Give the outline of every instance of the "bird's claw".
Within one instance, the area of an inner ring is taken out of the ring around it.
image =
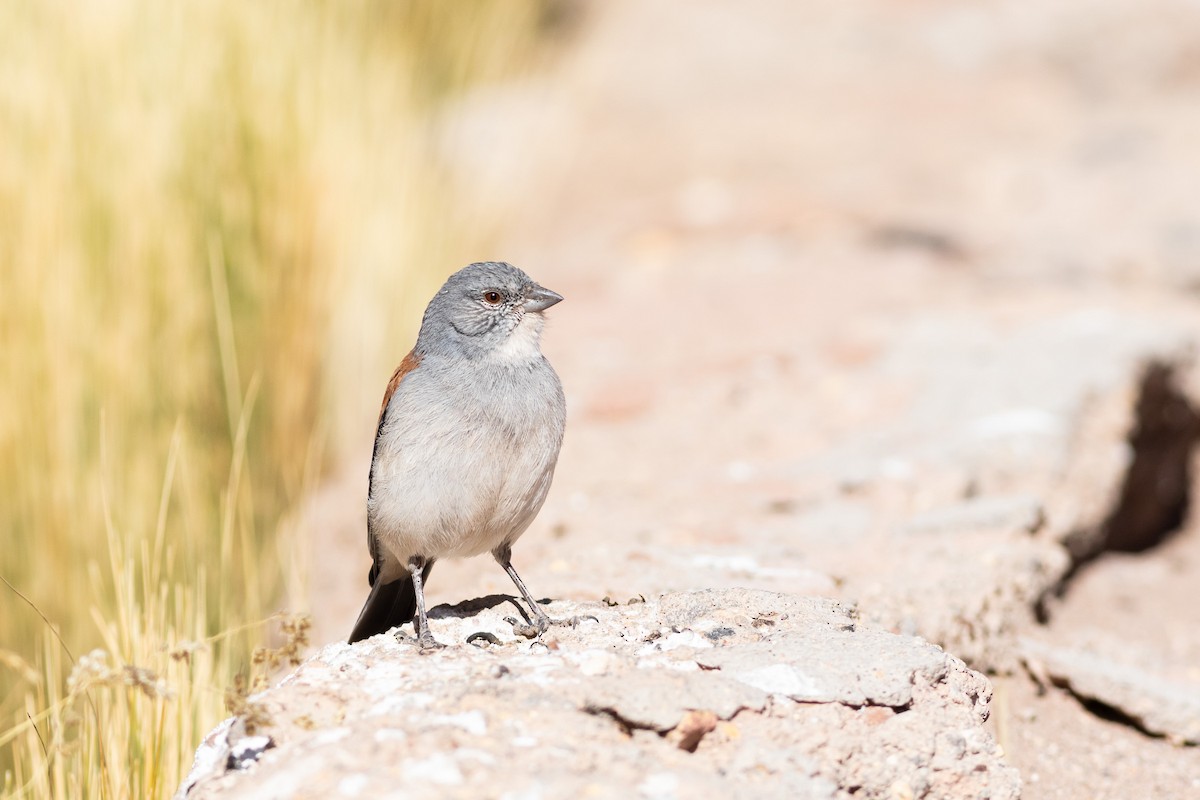
[[[578,615],[563,619],[557,619],[551,620],[551,623],[556,626],[569,627],[574,628],[583,622],[588,621],[599,623],[599,619],[592,615]]]

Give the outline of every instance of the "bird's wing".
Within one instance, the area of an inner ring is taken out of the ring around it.
[[[374,470],[379,451],[381,437],[386,419],[390,401],[405,377],[419,366],[422,357],[413,350],[405,356],[393,373],[389,381],[383,398],[378,421],[369,476],[368,497],[373,497]],[[369,584],[373,586],[382,567],[382,556],[377,539],[371,527],[371,518],[368,514],[368,546],[372,561],[369,577]]]

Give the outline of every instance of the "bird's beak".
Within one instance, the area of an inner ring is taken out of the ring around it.
[[[523,305],[524,311],[535,312],[541,312],[556,304],[564,299],[562,296],[555,292],[544,288],[540,286],[536,286],[529,292]]]

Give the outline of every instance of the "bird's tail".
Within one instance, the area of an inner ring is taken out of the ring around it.
[[[351,644],[374,635],[386,632],[412,620],[417,610],[415,589],[412,579],[408,574],[400,579],[386,583],[379,579],[376,580],[349,638]],[[431,559],[426,564],[422,572],[422,585],[426,581],[434,564]]]

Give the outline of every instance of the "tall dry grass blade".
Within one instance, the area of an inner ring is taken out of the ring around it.
[[[33,610],[45,624],[45,629],[50,632],[74,665],[75,659],[70,649],[55,627],[37,605],[24,594],[5,577],[0,574],[0,582],[2,582],[15,594]]]
[[[223,498],[223,517],[221,529],[221,565],[224,567],[232,563],[233,547],[235,533],[238,502],[241,492],[243,470],[245,466],[246,450],[250,419],[261,383],[260,375],[256,373],[252,378],[246,393],[245,400],[240,404],[241,412],[237,420],[228,479]],[[236,576],[225,574],[223,579],[232,581]]]
[[[166,473],[164,477],[154,531],[153,545],[150,558],[153,565],[161,566],[167,526],[167,517],[173,490],[176,467],[182,445],[183,423],[179,419],[172,434],[167,459]],[[156,583],[159,576],[156,570],[152,581],[148,581],[143,590],[149,593],[149,583]]]
[[[242,392],[237,359],[237,354],[226,274],[226,265],[220,238],[210,230],[207,239],[208,259],[213,307],[219,344],[220,358],[230,436],[234,435],[238,422],[242,417]]]

